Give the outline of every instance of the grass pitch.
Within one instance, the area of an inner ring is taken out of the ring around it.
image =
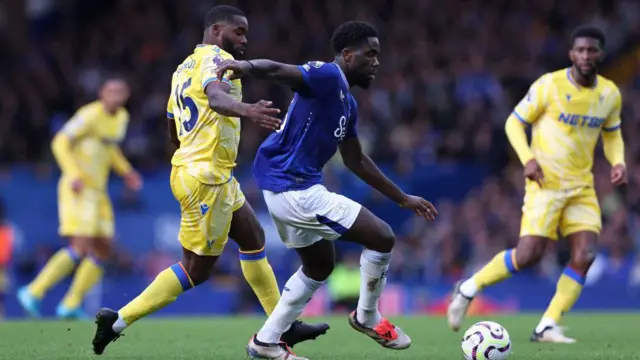
[[[0,322],[0,359],[20,360],[25,359],[187,359],[191,360],[208,359],[247,359],[244,348],[250,336],[260,328],[264,318],[202,318],[150,319],[141,321],[125,331],[125,336],[110,345],[100,358],[92,354],[91,343],[95,327],[89,322],[32,321],[18,322]],[[513,345],[512,359],[518,360],[533,359],[559,359],[576,360],[599,359],[640,359],[640,342],[638,335],[640,328],[640,313],[616,314],[583,314],[568,315],[565,324],[569,329],[567,334],[578,339],[578,343],[573,345],[533,344],[527,340],[540,315],[517,315],[467,319],[467,326],[478,320],[491,320],[502,324],[510,333]],[[332,326],[327,335],[315,341],[300,344],[294,350],[301,355],[313,360],[364,359],[368,360],[405,359],[457,360],[462,359],[460,344],[462,334],[449,331],[444,318],[416,317],[392,318],[413,338],[413,347],[403,351],[385,350],[366,337],[352,330],[348,325],[346,316],[313,319],[309,321],[326,321]]]

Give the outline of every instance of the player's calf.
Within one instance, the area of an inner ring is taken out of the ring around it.
[[[374,215],[367,208],[362,208],[352,227],[343,235],[345,240],[358,243],[365,246],[360,259],[361,280],[359,301],[355,316],[359,322],[368,328],[374,328],[384,320],[378,310],[378,301],[386,284],[386,277],[391,258],[391,253],[395,243],[395,236],[389,225]]]

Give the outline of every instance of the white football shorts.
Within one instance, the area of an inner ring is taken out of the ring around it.
[[[329,191],[322,185],[317,184],[305,190],[276,193],[264,190],[263,193],[266,204],[280,236],[285,245],[289,248],[300,248],[307,247],[323,239],[335,240],[341,237],[354,223],[362,207],[360,204],[344,196]]]

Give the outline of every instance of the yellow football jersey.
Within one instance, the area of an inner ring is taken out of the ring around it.
[[[70,120],[61,128],[60,133],[68,137],[71,142],[71,156],[81,174],[68,174],[63,167],[62,180],[71,180],[76,176],[80,176],[84,181],[85,187],[101,190],[105,189],[109,174],[113,164],[114,156],[113,151],[119,151],[117,144],[124,140],[129,119],[129,114],[125,108],[121,108],[112,114],[106,111],[100,101],[95,101],[80,108]]]
[[[175,121],[180,146],[173,155],[172,166],[183,166],[187,168],[187,173],[194,177],[203,183],[212,185],[224,183],[230,180],[234,166],[235,168],[240,135],[240,118],[223,116],[218,114],[209,107],[207,95],[204,90],[209,83],[218,80],[216,73],[217,66],[221,61],[234,58],[229,53],[214,45],[198,45],[190,56],[186,58],[173,74],[171,95],[168,102],[167,111],[167,117]],[[226,78],[221,80],[231,86],[230,95],[240,101],[242,97],[242,87],[239,79],[231,81]]]
[[[569,68],[545,74],[533,83],[527,94],[515,108],[513,114],[524,123],[532,125],[532,133],[531,148],[536,159],[542,168],[545,176],[544,187],[551,189],[567,189],[593,185],[593,177],[592,170],[595,146],[602,131],[614,131],[620,129],[621,95],[619,90],[613,82],[598,75],[594,87],[583,87],[574,80]]]

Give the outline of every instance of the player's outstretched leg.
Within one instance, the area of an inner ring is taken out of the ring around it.
[[[50,259],[34,280],[30,284],[19,289],[17,293],[17,297],[20,304],[27,314],[33,317],[40,317],[40,302],[45,295],[47,291],[69,275],[82,258],[81,252],[70,245],[56,252]]]
[[[557,283],[556,292],[541,320],[537,327],[535,328],[531,337],[531,341],[538,342],[565,343],[576,343],[575,339],[565,336],[562,328],[559,324],[564,313],[570,311],[580,295],[585,282],[587,272],[595,259],[597,246],[597,233],[589,231],[582,231],[567,236],[571,246],[571,259]]]
[[[357,309],[349,315],[349,323],[353,329],[366,335],[385,348],[400,350],[410,347],[411,339],[402,329],[394,325],[381,315],[378,309],[378,302],[386,283],[386,277],[395,241],[395,236],[389,225],[375,216],[367,209],[362,207],[352,227],[343,235],[342,240],[358,243],[365,246],[360,259],[361,278],[360,293]]]
[[[286,283],[280,300],[274,310],[256,336],[252,338],[247,346],[247,354],[254,359],[304,359],[295,356],[281,340],[282,336],[301,314],[304,308],[315,292],[324,282],[333,271],[335,258],[334,244],[327,240],[320,240],[306,247],[296,249],[301,258],[302,266]]]
[[[117,312],[107,309],[101,309],[96,316],[96,332],[93,342],[94,354],[103,354],[105,348],[110,342],[114,341],[123,330],[138,320],[162,308],[176,300],[180,294],[208,280],[218,256],[199,256],[189,250],[183,249],[183,260],[175,264],[158,274],[154,281],[137,297],[122,308]]]
[[[473,299],[482,289],[505,280],[520,270],[531,266],[537,264],[544,254],[549,239],[537,236],[522,236],[519,241],[516,249],[508,249],[497,254],[489,263],[467,280],[457,283],[453,292],[451,302],[448,308],[447,315],[449,326],[454,331],[459,331],[462,325],[469,307]]]
[[[242,206],[233,213],[229,236],[237,242],[240,248],[239,256],[244,277],[251,287],[259,300],[267,316],[271,315],[281,297],[274,272],[266,257],[264,231],[257,218],[252,208],[247,201]],[[325,323],[314,325],[307,324],[297,319],[283,335],[280,340],[292,348],[297,344],[309,340],[313,340],[327,332],[329,325]]]

